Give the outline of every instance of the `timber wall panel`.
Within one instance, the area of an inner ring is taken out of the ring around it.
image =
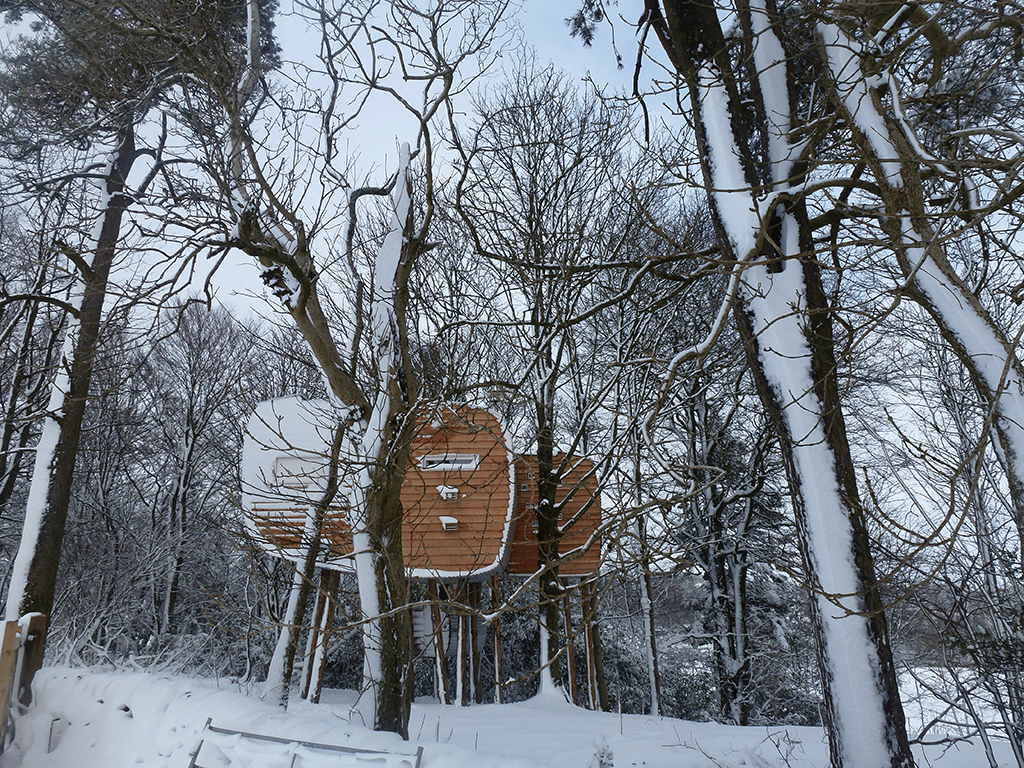
[[[556,494],[556,504],[565,502],[561,512],[560,526],[566,526],[570,520],[580,516],[563,534],[559,548],[561,555],[585,544],[602,519],[598,482],[590,459],[575,459],[562,479]],[[538,499],[537,474],[538,466],[536,456],[521,456],[516,459],[516,514],[515,527],[509,557],[508,574],[526,576],[536,573],[538,566],[538,549],[536,535],[536,506]],[[600,565],[600,541],[596,541],[586,553],[575,559],[564,563],[559,568],[559,576],[583,576],[595,573]]]
[[[415,570],[435,572],[440,576],[469,575],[500,563],[508,542],[511,495],[510,459],[497,418],[487,411],[468,408],[445,410],[440,420],[421,419],[418,423],[402,493],[404,515],[403,538],[407,567]],[[475,469],[430,469],[423,466],[424,457],[471,455],[480,457]],[[445,500],[439,487],[456,488],[458,499]],[[456,530],[445,530],[441,517],[458,520]]]

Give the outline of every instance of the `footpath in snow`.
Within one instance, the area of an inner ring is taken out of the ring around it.
[[[459,707],[419,702],[413,707],[409,742],[347,721],[353,692],[326,690],[320,706],[296,701],[288,712],[232,689],[225,681],[48,667],[37,675],[34,706],[17,720],[16,743],[0,760],[1,768],[189,768],[208,718],[219,728],[383,752],[392,755],[346,754],[206,732],[206,741],[196,763],[203,768],[327,768],[415,766],[417,746],[423,746],[421,768],[633,768],[825,768],[829,762],[821,729],[796,727],[734,727],[636,715],[597,713],[572,706],[555,696],[542,696],[518,704]],[[987,764],[979,744],[918,751],[919,765],[940,768],[973,768]]]

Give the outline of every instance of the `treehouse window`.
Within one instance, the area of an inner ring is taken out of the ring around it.
[[[422,471],[472,471],[478,468],[479,462],[479,455],[471,454],[438,454],[420,457],[419,466]]]

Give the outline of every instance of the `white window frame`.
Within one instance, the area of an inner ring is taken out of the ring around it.
[[[420,471],[474,471],[478,468],[480,459],[479,454],[432,454],[420,457],[417,461]]]

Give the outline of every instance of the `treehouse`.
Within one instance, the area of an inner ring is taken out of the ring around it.
[[[350,570],[352,545],[347,513],[347,498],[342,489],[333,499],[324,500],[330,468],[331,444],[337,417],[327,401],[312,401],[290,396],[261,403],[247,423],[242,454],[242,500],[246,527],[255,542],[266,550],[293,561],[299,558],[314,534],[313,521],[317,505],[327,504],[319,537],[321,549],[318,560],[324,568]]]
[[[514,509],[515,466],[505,446],[503,434],[497,418],[488,411],[461,406],[442,411],[439,417],[418,419],[401,494],[403,510],[403,546],[406,566],[414,578],[478,582],[497,574],[507,560]]]
[[[536,457],[512,457],[507,448],[499,420],[487,410],[456,405],[421,415],[417,420],[401,492],[403,512],[403,555],[410,575],[431,599],[431,608],[413,610],[414,638],[421,652],[430,651],[436,658],[437,694],[449,702],[481,701],[479,615],[486,583],[492,609],[502,604],[497,577],[505,573],[526,578],[538,571]],[[353,570],[351,532],[347,519],[352,487],[346,477],[344,453],[339,454],[336,495],[325,499],[331,468],[331,451],[337,415],[329,403],[289,397],[261,403],[247,424],[243,453],[243,504],[247,528],[260,547],[295,562],[304,559],[308,546],[316,540],[322,584],[309,648],[326,645],[326,628],[331,626],[334,601],[328,598],[338,590],[340,572]],[[602,518],[596,471],[588,459],[567,462],[555,497],[562,531],[559,578],[580,580],[582,627],[573,628],[568,589],[563,607],[566,637],[584,631],[592,699],[595,688],[590,618],[593,614],[593,583],[585,579],[599,571],[600,541],[592,541]],[[501,644],[500,621],[490,622],[495,651],[496,699],[502,701]],[[322,670],[307,669],[303,690],[315,700]],[[569,682],[575,699],[577,686],[572,646],[568,645]],[[448,655],[459,665],[456,691],[451,687]]]
[[[401,496],[404,513],[403,544],[405,562],[413,578],[480,581],[498,572],[507,560],[513,518],[514,464],[504,445],[503,433],[496,417],[487,411],[463,406],[418,419]],[[331,444],[336,416],[328,402],[282,398],[260,404],[249,421],[243,451],[243,504],[248,531],[263,548],[293,560],[298,559],[315,532],[314,521],[318,505],[325,508],[320,534],[320,564],[327,568],[350,571],[352,546],[347,516],[350,488],[340,468],[336,498],[324,499],[330,467]]]

